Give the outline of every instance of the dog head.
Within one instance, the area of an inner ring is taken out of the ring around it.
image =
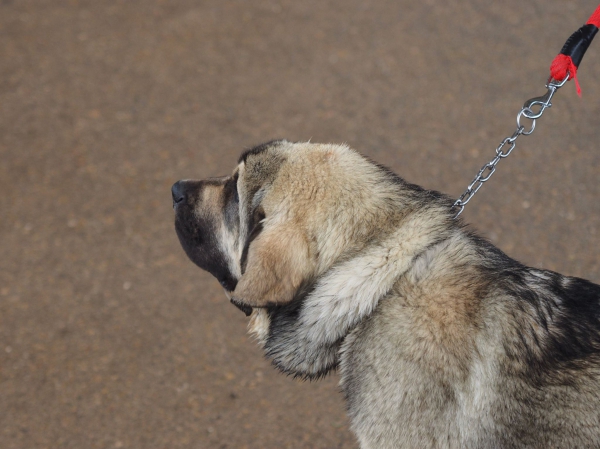
[[[450,210],[451,201],[440,194],[412,185],[345,146],[290,142],[282,140],[267,143],[244,152],[230,176],[199,181],[179,181],[172,188],[176,230],[182,245],[191,260],[218,279],[233,304],[252,317],[250,328],[275,364],[285,372],[308,377],[320,376],[336,365],[340,342],[356,324],[369,315],[419,253],[435,241],[452,220]]]
[[[378,216],[386,213],[385,203],[386,195],[373,196],[373,180],[381,169],[345,146],[287,142],[281,140],[267,143],[244,152],[230,176],[197,181],[187,180],[177,182],[172,189],[177,234],[184,249],[192,261],[217,278],[234,304],[249,314],[252,309],[289,303],[302,288],[307,286],[344,254],[358,250],[374,233]]]

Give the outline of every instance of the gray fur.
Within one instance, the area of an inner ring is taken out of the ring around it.
[[[203,201],[187,201],[176,205],[176,225],[182,244],[193,261],[220,279],[233,303],[250,314],[250,329],[275,365],[284,372],[304,378],[316,378],[338,367],[353,429],[362,448],[600,448],[600,286],[587,281],[521,265],[452,219],[451,200],[444,195],[409,184],[345,146],[275,141],[245,152],[234,172],[239,198],[223,192],[232,187],[227,181],[190,183],[189,198],[194,198],[194,189],[204,190]],[[227,261],[228,267],[214,266],[212,260]],[[205,231],[208,238],[190,238]],[[199,257],[207,251],[213,258]],[[218,214],[225,207],[230,213]]]

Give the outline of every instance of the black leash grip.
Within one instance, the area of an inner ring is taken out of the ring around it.
[[[599,29],[594,24],[586,24],[580,28],[568,38],[568,39],[559,53],[571,57],[573,64],[578,68],[582,59]]]
[[[550,81],[560,82],[566,79],[574,79],[577,89],[578,96],[581,96],[581,89],[577,77],[577,70],[585,54],[597,32],[600,27],[600,5],[599,5],[584,26],[583,26],[570,36],[559,53],[552,62],[550,68]]]

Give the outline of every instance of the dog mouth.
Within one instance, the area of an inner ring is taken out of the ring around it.
[[[238,281],[230,272],[229,270],[225,269],[221,269],[213,276],[218,280],[219,284],[223,287],[229,297],[236,288]]]
[[[223,288],[229,293],[233,292],[235,289],[235,285],[231,285],[233,284],[231,280],[227,279],[219,279],[218,281]]]
[[[236,288],[231,288],[231,284],[223,280],[219,280],[219,282],[224,289],[226,295],[230,302],[240,310],[247,316],[251,315],[253,311],[253,307],[250,306],[241,302],[237,299],[232,296],[233,290]]]

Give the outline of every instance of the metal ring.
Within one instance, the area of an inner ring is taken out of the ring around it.
[[[530,108],[523,108],[519,113],[517,116],[517,126],[518,128],[522,128],[522,126],[520,122],[521,116],[526,116],[524,117],[529,118],[525,115],[525,111],[530,111],[533,115],[533,110],[532,112]],[[532,121],[531,129],[528,131],[522,131],[521,134],[525,135],[529,135],[534,131],[536,123],[536,119],[531,119]]]

